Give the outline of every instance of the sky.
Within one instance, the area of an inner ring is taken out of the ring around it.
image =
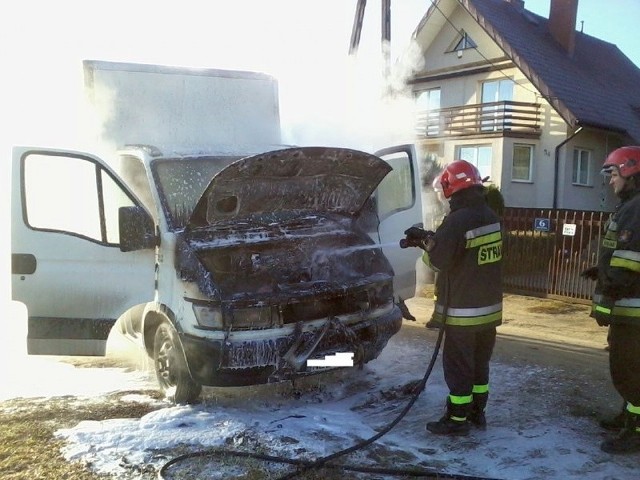
[[[640,67],[640,45],[634,38],[633,32],[638,28],[638,21],[640,17],[640,3],[636,0],[610,0],[606,2],[599,0],[578,0],[578,9],[576,23],[576,29],[584,33],[616,45],[636,66]],[[525,0],[525,8],[548,19],[550,0]]]

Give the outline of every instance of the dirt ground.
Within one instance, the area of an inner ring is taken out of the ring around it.
[[[590,305],[562,300],[505,294],[503,298],[503,323],[498,329],[499,335],[505,337],[525,337],[534,340],[559,343],[569,345],[604,349],[606,342],[607,329],[597,325],[596,321],[589,317]],[[421,296],[417,296],[408,300],[407,305],[417,320],[416,324],[424,324],[429,318],[433,310],[433,304],[432,289],[426,287]]]

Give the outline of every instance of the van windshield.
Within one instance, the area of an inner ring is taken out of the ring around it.
[[[152,162],[152,171],[154,179],[157,184],[163,211],[170,230],[179,230],[186,226],[197,203],[213,177],[232,162],[242,157],[236,156],[207,156],[205,157],[186,157],[171,159],[156,160]]]

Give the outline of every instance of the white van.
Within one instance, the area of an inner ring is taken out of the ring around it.
[[[355,366],[376,358],[408,314],[401,299],[414,296],[416,250],[397,248],[405,228],[422,220],[419,177],[413,145],[405,145],[374,155],[350,149],[317,147],[287,148],[266,152],[190,152],[166,154],[153,147],[137,145],[119,151],[119,175],[106,161],[87,153],[35,147],[13,148],[12,199],[12,297],[26,305],[28,312],[28,353],[51,355],[105,355],[107,338],[114,325],[152,357],[161,389],[174,403],[195,402],[203,385],[248,385],[290,379],[325,369],[307,366],[307,360],[352,351]]]

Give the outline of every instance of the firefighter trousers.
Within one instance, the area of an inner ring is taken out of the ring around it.
[[[611,378],[614,386],[622,398],[636,407],[640,407],[640,325],[617,324],[615,323],[610,325],[608,338],[609,342],[609,362]]]
[[[443,368],[445,381],[449,389],[451,396],[462,397],[471,396],[475,386],[487,387],[488,394],[489,374],[489,365],[496,339],[496,327],[490,327],[482,329],[449,326],[445,326],[445,335],[443,347]]]

